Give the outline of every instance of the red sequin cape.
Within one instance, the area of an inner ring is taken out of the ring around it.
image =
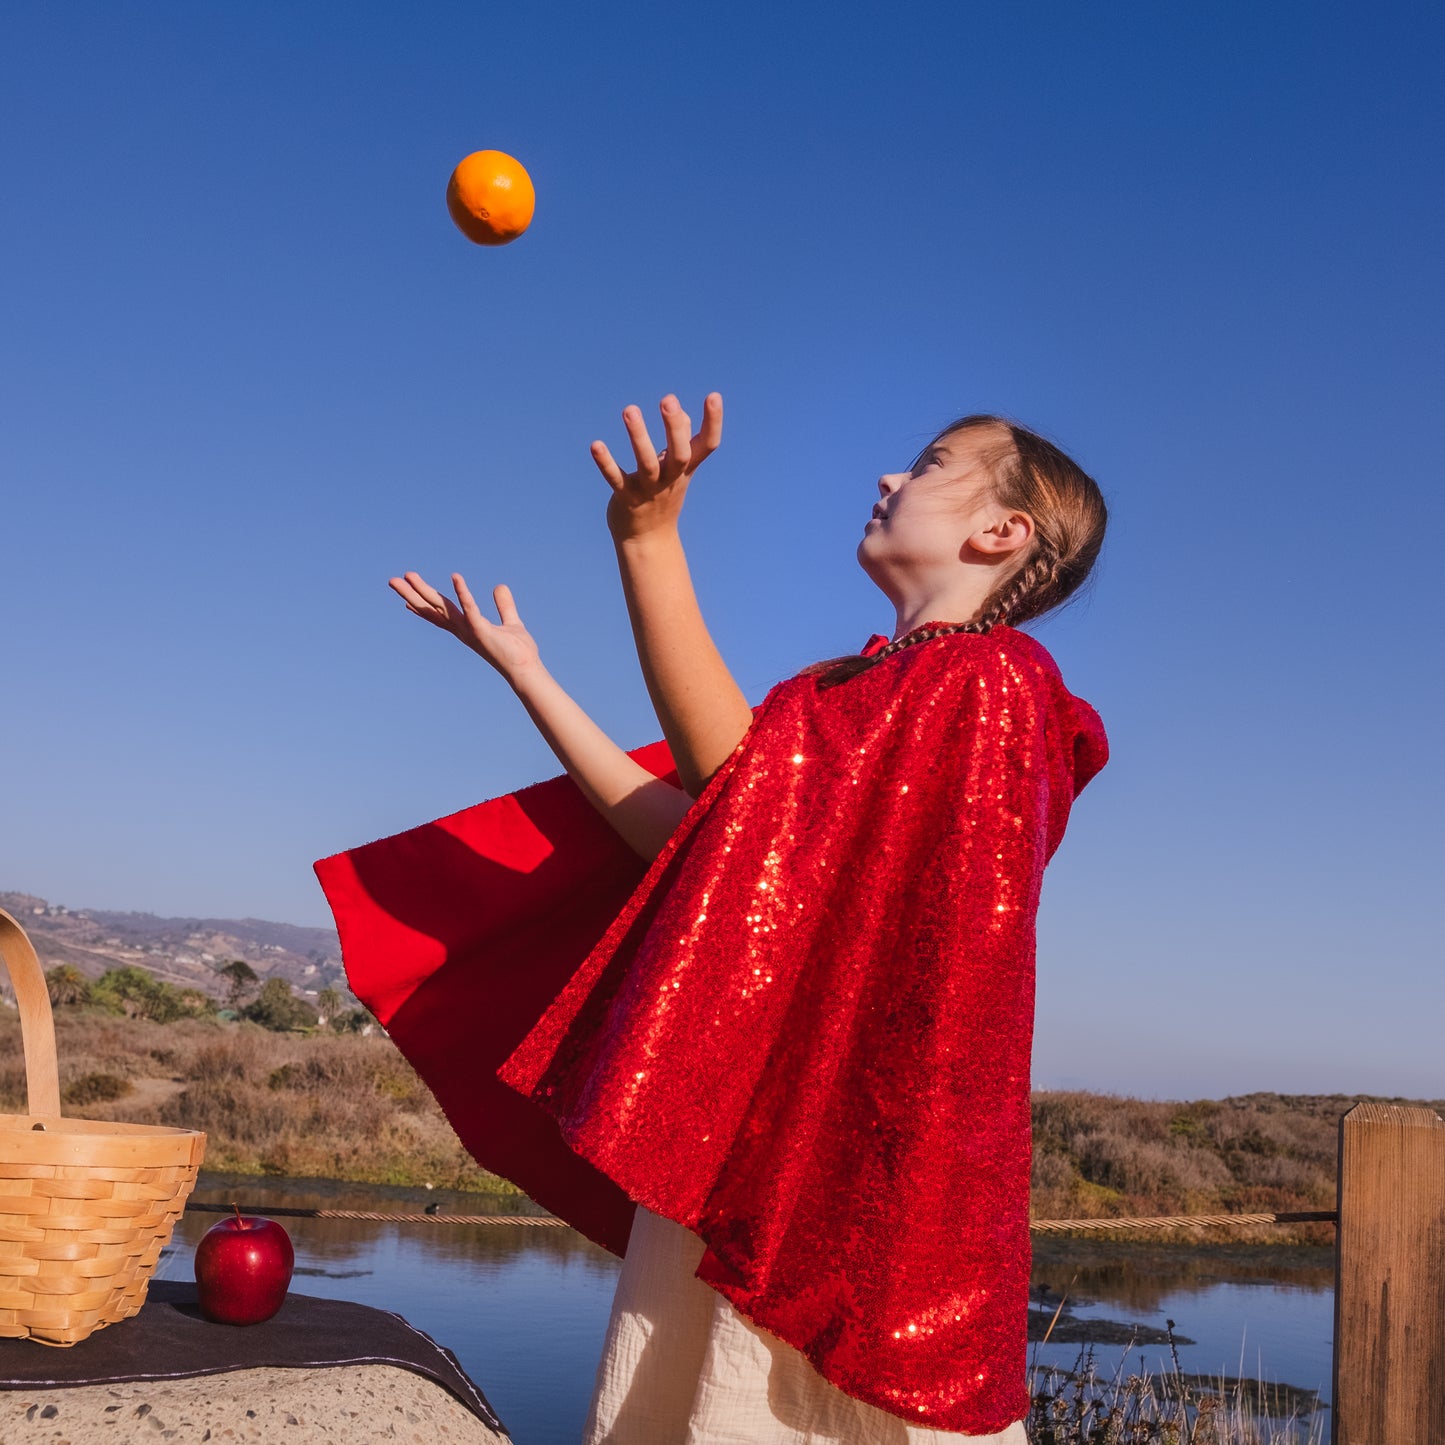
[[[624,1253],[635,1201],[695,1231],[708,1246],[697,1274],[756,1323],[796,1348],[843,1391],[922,1426],[977,1435],[1000,1431],[1024,1416],[1035,917],[1044,867],[1060,842],[1074,797],[1108,758],[1096,712],[1067,691],[1051,657],[1032,636],[1005,627],[920,642],[831,690],[802,675],[772,688],[735,753],[716,773],[650,868],[634,856],[565,776],[319,862],[316,869],[336,917],[350,982],[432,1089],[472,1156],[615,1254]],[[664,743],[631,754],[657,775],[676,781]]]

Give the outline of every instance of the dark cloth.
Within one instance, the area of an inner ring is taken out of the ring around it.
[[[410,1370],[442,1386],[494,1431],[506,1432],[494,1410],[451,1353],[395,1313],[348,1302],[289,1293],[279,1313],[264,1323],[243,1327],[210,1323],[200,1315],[194,1282],[152,1280],[146,1303],[135,1317],[108,1326],[66,1350],[46,1348],[26,1340],[0,1339],[0,1388],[66,1387],[115,1382],[187,1378],[261,1368],[310,1368],[346,1365],[382,1364]]]

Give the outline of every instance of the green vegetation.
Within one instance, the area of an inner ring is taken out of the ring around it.
[[[239,1012],[241,1017],[276,1032],[314,1028],[319,1020],[315,1010],[294,995],[290,984],[278,977],[266,981],[257,999]]]
[[[87,1002],[109,1012],[164,1024],[186,1017],[200,1017],[215,1012],[215,1002],[201,990],[190,988],[180,989],[157,978],[144,969],[129,966],[109,970],[91,985]]]
[[[166,1024],[182,1019],[214,1017],[219,1013],[215,1000],[197,988],[177,988],[139,967],[129,966],[110,969],[95,980],[88,980],[72,965],[58,965],[45,974],[51,1003],[57,1009],[84,1008]],[[216,970],[228,981],[228,1005],[233,1015],[277,1032],[312,1030],[320,1026],[319,1012],[294,993],[291,985],[281,978],[271,978],[262,985],[256,972],[242,960],[234,960]],[[341,993],[329,987],[318,998],[328,1016],[328,1026],[338,1032],[360,1032],[375,1021],[366,1009],[343,1010]],[[256,995],[248,1004],[242,1002],[249,995]]]
[[[157,978],[147,970],[133,966],[112,968],[94,980],[88,980],[72,965],[60,965],[46,972],[46,981],[52,1005],[58,1008],[88,1006],[113,1014],[165,1023],[184,1018],[204,1017],[216,1012],[215,1001],[199,989],[176,987]]]
[[[376,1021],[369,1011],[362,1006],[342,1013],[327,1019],[327,1027],[338,1033],[364,1033],[375,1027]]]

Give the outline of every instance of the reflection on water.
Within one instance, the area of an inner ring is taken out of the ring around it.
[[[1313,1247],[1215,1244],[1188,1240],[1172,1244],[1147,1241],[1094,1240],[1044,1236],[1033,1239],[1033,1285],[1049,1284],[1060,1290],[1076,1276],[1075,1295],[1098,1296],[1133,1311],[1152,1312],[1161,1308],[1164,1300],[1205,1293],[1220,1282],[1272,1285],[1283,1283],[1305,1290],[1333,1290],[1334,1277],[1333,1250]]]
[[[282,1219],[297,1249],[297,1293],[352,1300],[398,1312],[456,1354],[522,1445],[576,1445],[585,1418],[620,1262],[566,1228]],[[1079,1241],[1040,1236],[1035,1239],[1032,1299],[1045,1324],[1066,1291],[1065,1313],[1078,1321],[1162,1327],[1167,1318],[1193,1343],[1179,1347],[1180,1363],[1187,1372],[1242,1373],[1330,1394],[1333,1262],[1329,1249]],[[443,1213],[524,1213],[515,1199],[424,1190],[205,1175],[194,1196],[197,1202],[269,1206],[415,1211],[435,1203]],[[220,1216],[188,1211],[160,1265],[159,1277],[189,1277],[195,1243]],[[1093,1354],[1104,1374],[1123,1361],[1127,1371],[1168,1362],[1167,1346],[1097,1345]],[[1072,1368],[1080,1345],[1030,1345],[1030,1360]]]

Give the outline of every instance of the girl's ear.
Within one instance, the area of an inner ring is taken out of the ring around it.
[[[969,536],[967,545],[977,551],[992,556],[1001,556],[1018,551],[1028,546],[1034,534],[1034,522],[1027,513],[1016,511],[1008,514]]]

